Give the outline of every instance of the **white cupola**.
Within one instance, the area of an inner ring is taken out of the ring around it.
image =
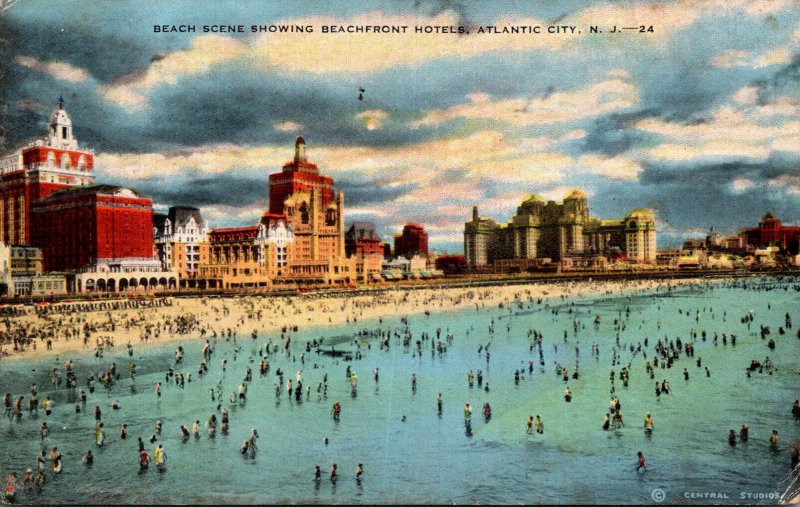
[[[63,98],[60,97],[58,107],[54,110],[49,119],[49,125],[47,141],[48,145],[59,149],[70,150],[78,150],[77,142],[73,136],[71,119],[63,107]]]

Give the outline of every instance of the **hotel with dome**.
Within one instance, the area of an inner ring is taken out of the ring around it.
[[[638,264],[653,264],[656,260],[656,232],[654,215],[647,209],[637,209],[630,212],[622,219],[602,219],[590,217],[587,197],[582,191],[575,189],[566,194],[562,203],[544,200],[536,195],[530,195],[521,203],[511,221],[502,225],[492,219],[479,216],[477,206],[473,208],[472,220],[465,223],[464,236],[465,261],[469,268],[483,268],[491,266],[501,271],[539,267],[547,263],[547,259],[558,264],[564,269],[604,267],[610,260],[623,260]]]

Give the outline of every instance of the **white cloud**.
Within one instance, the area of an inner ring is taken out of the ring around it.
[[[735,194],[741,194],[754,187],[755,183],[751,180],[747,178],[737,178],[732,181],[730,185],[730,191]]]
[[[713,66],[722,68],[741,67],[748,67],[757,69],[774,65],[784,65],[792,62],[792,51],[786,47],[780,47],[769,50],[761,55],[755,55],[750,52],[738,50],[728,50],[711,58],[710,63]]]
[[[19,55],[15,58],[15,62],[20,65],[41,73],[47,74],[59,80],[81,83],[87,81],[90,77],[89,73],[84,69],[72,65],[64,62],[43,62],[31,57]]]
[[[586,135],[586,131],[582,129],[575,129],[566,133],[559,137],[542,136],[538,136],[520,140],[519,143],[522,148],[528,151],[545,151],[561,143],[583,139]]]
[[[552,200],[558,202],[562,201],[565,196],[566,196],[575,189],[575,187],[562,185],[548,190],[542,191],[539,195],[545,200]],[[591,189],[581,188],[580,190],[589,198],[593,197],[594,193]]]
[[[304,129],[303,125],[293,121],[286,121],[273,125],[273,127],[275,130],[287,132],[296,132],[300,131]]]
[[[728,68],[736,66],[747,66],[751,56],[751,53],[746,51],[729,49],[720,54],[713,57],[710,61],[712,66],[723,68]]]
[[[495,161],[489,160],[470,164],[470,174],[480,180],[491,180],[511,184],[515,183],[542,184],[560,181],[565,176],[566,170],[572,166],[572,158],[565,154],[554,152],[534,152],[511,158],[503,158]]]
[[[751,87],[745,87],[735,92],[732,97],[733,105],[720,106],[710,118],[690,124],[673,123],[654,118],[645,119],[638,122],[635,128],[662,136],[663,142],[653,147],[643,150],[643,157],[656,160],[669,161],[706,160],[718,161],[746,159],[751,161],[764,160],[775,150],[800,152],[800,101],[792,97],[780,96],[765,104],[757,104],[757,91]]]
[[[460,118],[472,120],[496,120],[519,126],[541,125],[568,122],[630,108],[638,103],[639,99],[636,86],[629,82],[618,79],[612,79],[593,84],[583,89],[553,93],[545,97],[492,100],[487,96],[477,102],[473,100],[447,108],[428,111],[422,119],[413,122],[409,125],[414,129],[423,126],[436,126],[454,119]]]
[[[783,47],[781,48],[777,48],[769,51],[755,60],[753,63],[753,68],[760,68],[775,65],[782,65],[791,63],[792,59],[792,52],[787,48]]]
[[[734,93],[733,97],[734,102],[745,105],[755,105],[758,98],[758,94],[759,90],[758,87],[752,86],[748,86],[742,88]]]
[[[636,180],[642,170],[641,164],[636,160],[624,156],[606,157],[595,155],[583,155],[578,160],[578,165],[584,168],[585,172],[611,179],[620,180]]]

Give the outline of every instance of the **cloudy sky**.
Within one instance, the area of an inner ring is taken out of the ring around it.
[[[646,2],[539,1],[357,0],[316,2],[274,1],[82,2],[19,0],[0,14],[0,96],[8,106],[0,114],[0,127],[7,129],[7,147],[41,134],[59,95],[63,95],[81,145],[95,150],[97,181],[131,186],[152,197],[156,206],[197,205],[213,226],[251,225],[267,207],[267,176],[292,157],[294,137],[304,135],[309,157],[346,192],[346,220],[372,220],[387,239],[410,220],[425,224],[434,248],[461,251],[463,224],[477,203],[483,216],[508,221],[521,200],[531,192],[556,201],[575,186],[587,192],[592,215],[612,219],[640,206],[655,209],[659,222],[659,246],[673,245],[712,226],[723,233],[757,223],[763,212],[774,211],[787,223],[800,224],[800,4],[795,0],[696,0],[680,2]],[[321,26],[407,25],[406,34],[324,34]],[[312,25],[313,33],[250,33],[250,25]],[[542,34],[480,34],[477,27],[541,26]],[[416,26],[464,26],[466,34],[415,34]],[[203,25],[244,25],[246,34],[203,33]],[[196,25],[196,33],[154,33],[154,25]],[[653,26],[652,32],[608,33],[615,27]],[[575,26],[575,34],[547,34],[548,26]],[[588,33],[594,25],[604,33]]]

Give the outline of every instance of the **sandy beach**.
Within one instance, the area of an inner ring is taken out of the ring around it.
[[[170,298],[161,302],[166,306],[78,311],[74,307],[87,303],[63,303],[52,305],[47,315],[30,314],[3,318],[0,328],[3,338],[0,354],[7,359],[94,351],[100,346],[124,347],[129,343],[135,348],[190,338],[198,338],[231,330],[239,337],[249,336],[252,332],[279,333],[284,326],[301,328],[376,320],[382,317],[402,316],[472,307],[498,306],[519,299],[547,300],[619,294],[623,292],[644,291],[708,281],[699,279],[651,280],[558,282],[483,287],[470,289],[459,288],[394,289],[367,295],[310,295],[283,297],[263,295],[217,298]],[[16,351],[12,342],[14,336],[18,338]],[[47,338],[51,338],[51,350],[47,348]]]

